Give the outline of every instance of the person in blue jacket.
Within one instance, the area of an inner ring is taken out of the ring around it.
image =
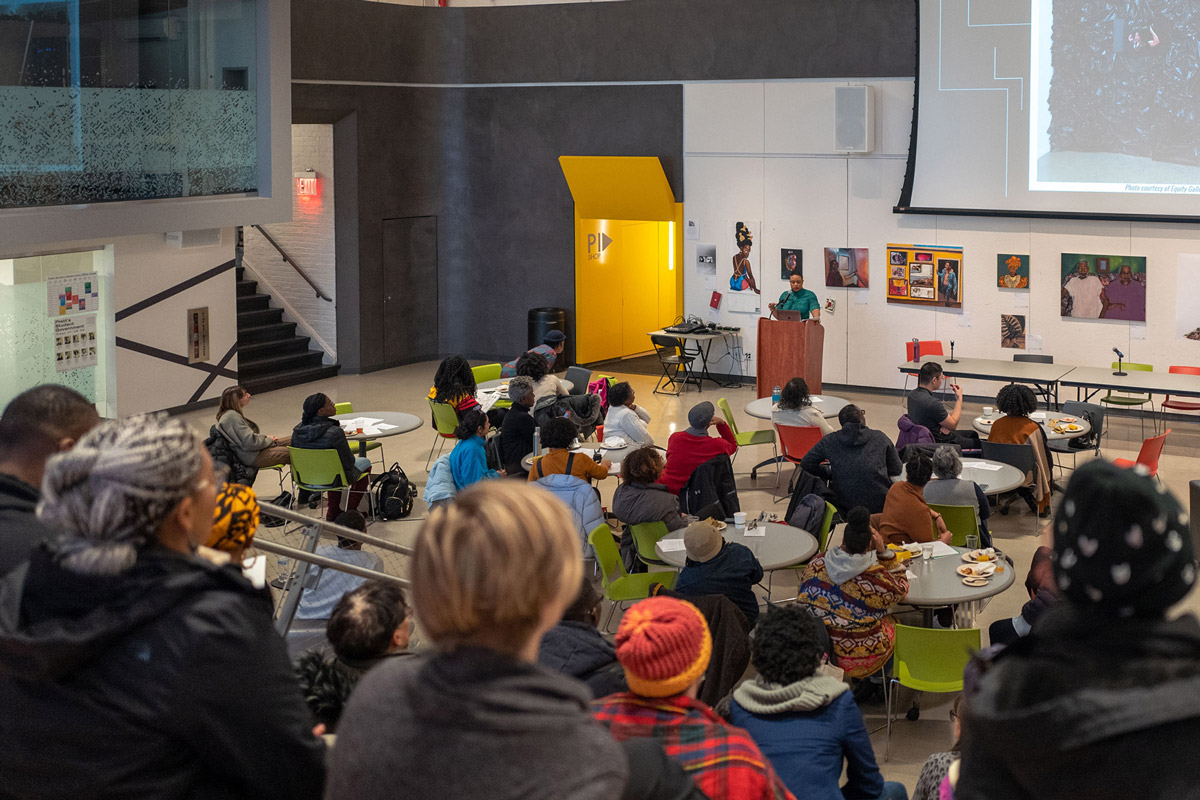
[[[451,452],[449,456],[449,463],[455,486],[458,491],[462,491],[466,487],[483,479],[501,476],[504,472],[488,469],[486,451],[486,437],[490,427],[490,423],[486,415],[476,407],[462,412],[455,434],[460,441]]]
[[[690,596],[725,595],[742,611],[752,629],[759,614],[758,600],[752,588],[763,578],[763,569],[757,558],[749,548],[739,543],[725,541],[712,519],[693,523],[683,532],[687,559],[675,586],[676,593]]]
[[[794,795],[811,800],[907,800],[907,791],[901,783],[883,781],[862,716],[838,668],[826,664],[826,646],[821,623],[801,605],[779,605],[770,610],[758,623],[750,655],[758,676],[736,687],[730,705],[731,723],[747,731]],[[847,783],[840,786],[844,763]]]

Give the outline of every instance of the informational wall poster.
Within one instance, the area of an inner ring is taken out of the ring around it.
[[[825,286],[830,287],[846,287],[869,288],[869,250],[865,248],[824,248],[825,274]]]
[[[97,272],[89,272],[47,277],[47,312],[49,317],[57,317],[99,311],[99,281]]]
[[[803,253],[801,249],[784,248],[780,250],[781,256],[781,269],[780,276],[782,280],[789,280],[792,274],[797,274],[803,277]]]
[[[752,292],[730,292],[726,297],[726,310],[735,313],[759,314],[759,295]]]
[[[696,241],[699,237],[699,228],[697,222],[693,219],[688,219],[685,221],[684,232],[684,236],[685,240]]]
[[[961,308],[963,293],[962,279],[963,251],[962,247],[898,244],[887,244],[889,274],[887,297],[888,303],[900,303],[916,305]]]
[[[712,244],[697,244],[696,253],[696,259],[697,273],[701,275],[716,275],[716,246]]]
[[[731,292],[739,292],[750,291],[757,295],[760,291],[757,285],[755,268],[757,263],[754,253],[754,239],[760,227],[757,221],[738,220],[731,226],[729,242],[732,247],[731,266],[729,285]]]
[[[1146,257],[1063,253],[1061,257],[1061,271],[1060,314],[1064,317],[1091,319],[1112,319],[1142,322],[1146,321],[1146,292],[1147,264]]]
[[[188,363],[195,363],[208,361],[210,357],[209,312],[208,307],[187,309]]]
[[[1000,318],[1000,343],[1002,348],[1015,349],[1026,349],[1026,319],[1024,315],[1018,315],[1002,314]]]
[[[97,365],[96,315],[92,313],[84,315],[73,315],[54,320],[55,358],[57,373]]]
[[[1176,336],[1194,341],[1200,342],[1200,254],[1182,254],[1178,254],[1176,305]]]
[[[997,254],[997,273],[998,287],[1004,289],[1027,289],[1029,285],[1030,267],[1028,255],[1006,254]]]

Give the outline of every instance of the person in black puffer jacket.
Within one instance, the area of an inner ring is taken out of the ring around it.
[[[340,490],[327,492],[326,520],[333,521],[344,510],[357,510],[367,487],[372,464],[365,456],[353,456],[344,431],[337,420],[331,418],[337,413],[334,401],[323,393],[316,393],[306,398],[303,405],[301,422],[293,428],[291,447],[303,449],[332,449],[337,451],[344,471],[352,486],[348,493]],[[345,508],[341,508],[344,494],[350,495]]]
[[[614,645],[598,631],[599,610],[603,600],[589,576],[584,574],[580,592],[559,623],[544,634],[538,654],[538,664],[553,671],[579,679],[588,685],[594,698],[601,698],[627,689],[623,668],[617,663]]]
[[[216,566],[196,554],[212,527],[217,483],[210,457],[183,422],[150,416],[102,423],[67,453],[52,457],[47,464],[41,519],[59,535],[0,581],[0,767],[2,796],[44,800],[75,800],[86,797],[227,798],[319,799],[324,781],[324,746],[315,738],[283,642],[273,628],[270,595],[251,586],[233,566]]]

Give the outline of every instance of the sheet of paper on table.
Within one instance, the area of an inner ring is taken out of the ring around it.
[[[398,426],[380,422],[373,427],[379,432],[384,432],[390,430],[396,429]]]
[[[906,570],[906,578],[911,582],[917,579],[917,575],[911,570]]]
[[[340,420],[340,424],[346,427],[355,428],[360,427],[367,428],[382,423],[381,419],[362,417],[357,417],[352,419],[346,419]]]
[[[658,542],[659,549],[663,552],[670,552],[685,551],[686,549],[685,543],[683,539],[663,539]]]
[[[977,462],[974,462],[963,465],[967,468],[972,469],[977,469],[993,471],[998,471],[1004,468],[1005,464],[997,464]]]
[[[744,536],[749,537],[766,537],[766,529],[765,525],[761,523],[753,527],[748,524],[744,531]]]
[[[932,558],[937,558],[947,556],[953,556],[957,557],[960,554],[954,548],[939,540],[935,540],[933,544]],[[914,560],[920,558],[922,543],[915,542],[902,545],[905,549],[914,554]]]
[[[498,390],[492,391],[480,392],[480,409],[483,413],[487,413],[496,403],[500,398],[500,392]]]

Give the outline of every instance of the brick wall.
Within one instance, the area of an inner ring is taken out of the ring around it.
[[[292,125],[292,172],[301,172],[310,168],[319,172],[318,196],[297,198],[293,181],[292,222],[266,226],[271,235],[324,291],[336,300],[333,147],[333,125]],[[336,303],[319,299],[300,275],[281,259],[276,250],[253,228],[246,228],[244,260],[246,265],[267,283],[260,290],[274,295],[273,307],[285,308],[284,320],[299,322],[298,335],[314,335],[336,353]]]

